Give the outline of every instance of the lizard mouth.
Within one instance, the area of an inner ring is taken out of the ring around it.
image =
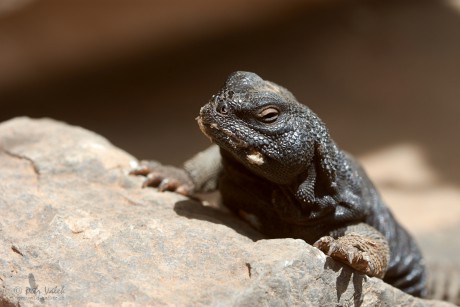
[[[219,126],[216,122],[208,123],[204,123],[202,116],[198,116],[196,119],[200,129],[205,136],[213,142],[218,141],[223,138],[234,148],[248,148],[248,143],[242,140],[234,133],[230,130]],[[221,133],[222,137],[215,136],[217,133]]]
[[[265,161],[264,157],[261,152],[252,147],[246,142],[241,139],[234,133],[230,130],[225,128],[220,127],[216,122],[209,123],[205,123],[201,115],[196,118],[196,119],[200,129],[206,137],[210,139],[210,141],[216,143],[220,146],[226,147],[229,146],[233,147],[234,149],[241,148],[245,149],[247,152],[245,156],[245,160],[251,164],[259,166],[263,165]]]
[[[201,116],[199,116],[195,118],[202,133],[212,142],[213,142],[213,140],[212,136],[208,133],[208,129],[204,123],[203,124],[203,120]]]

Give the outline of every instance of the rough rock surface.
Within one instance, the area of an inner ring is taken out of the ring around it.
[[[127,174],[135,158],[111,145],[107,140],[89,131],[50,120],[33,120],[26,118],[18,118],[0,124],[0,306],[27,305],[44,303],[48,305],[91,305],[91,303],[123,306],[140,305],[185,305],[256,306],[260,305],[287,306],[301,305],[310,306],[450,306],[446,303],[416,299],[374,278],[369,278],[335,262],[301,240],[286,239],[266,240],[241,221],[223,211],[172,193],[159,193],[154,189],[140,189],[142,179]]]

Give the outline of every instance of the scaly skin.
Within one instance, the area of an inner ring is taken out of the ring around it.
[[[174,181],[174,186],[165,188],[187,194],[219,188],[225,205],[268,236],[275,238],[291,237],[303,239],[332,257],[370,276],[376,276],[410,294],[422,297],[426,295],[426,276],[422,256],[415,242],[393,217],[364,171],[355,160],[337,147],[324,124],[309,108],[298,102],[288,90],[249,72],[235,72],[229,76],[224,86],[200,111],[198,123],[204,134],[217,144],[205,151],[185,163],[183,177],[186,173],[191,180]],[[155,177],[153,185],[166,186]]]

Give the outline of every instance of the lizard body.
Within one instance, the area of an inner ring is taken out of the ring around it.
[[[134,173],[148,175],[146,185],[159,186],[163,190],[175,190],[184,194],[188,194],[219,189],[225,206],[248,221],[266,235],[275,238],[289,237],[302,239],[318,248],[335,259],[345,263],[366,274],[378,277],[413,296],[426,296],[426,276],[422,256],[414,240],[398,223],[361,167],[352,157],[340,149],[331,138],[325,125],[308,107],[298,102],[288,90],[276,84],[262,79],[257,74],[246,72],[235,72],[229,76],[224,86],[201,110],[197,119],[202,132],[217,144],[184,163],[184,173],[171,180],[163,180],[168,176],[145,165]]]

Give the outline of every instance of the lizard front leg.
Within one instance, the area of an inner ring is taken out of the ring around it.
[[[156,161],[141,161],[140,165],[132,170],[129,174],[146,176],[143,187],[149,186],[158,188],[161,191],[171,191],[190,196],[197,192],[211,192],[217,188],[218,177],[221,170],[221,159],[218,146],[214,145],[201,152],[185,162],[183,168],[174,167],[174,166],[163,165]]]
[[[314,243],[313,245],[334,259],[348,265],[357,270],[369,276],[374,276],[379,278],[383,278],[388,268],[390,252],[388,243],[383,235],[374,228],[367,224],[363,223],[358,223],[329,232],[329,236],[324,236]]]

